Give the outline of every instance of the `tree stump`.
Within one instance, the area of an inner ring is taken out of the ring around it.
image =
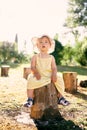
[[[23,74],[23,78],[27,79],[28,76],[31,72],[31,68],[27,67],[24,67]]]
[[[64,72],[63,75],[64,82],[65,86],[65,90],[66,92],[73,93],[77,92],[77,73],[75,72]]]
[[[3,76],[7,77],[8,75],[9,70],[10,66],[4,65],[2,66],[1,67],[1,76]]]
[[[51,83],[47,85],[40,88],[34,90],[35,97],[34,102],[34,104],[31,108],[31,118],[36,119],[45,119],[45,120],[57,117],[59,116],[60,118],[61,116],[58,110],[57,95],[58,94],[56,89],[53,83]]]

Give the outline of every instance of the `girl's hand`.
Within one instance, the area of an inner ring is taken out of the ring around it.
[[[34,73],[34,75],[38,81],[39,80],[41,79],[41,75],[37,72],[38,73]]]
[[[57,81],[57,75],[52,74],[51,79],[53,83]]]

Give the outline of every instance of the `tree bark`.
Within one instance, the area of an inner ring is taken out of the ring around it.
[[[6,66],[4,65],[2,66],[1,67],[1,76],[3,76],[7,77],[8,75],[9,70],[10,66]]]
[[[73,93],[77,92],[77,73],[75,72],[64,72],[63,75],[64,82],[65,86],[65,90],[66,92]]]
[[[31,118],[36,119],[42,119],[42,118],[46,120],[47,119],[49,119],[54,118],[60,116],[61,118],[61,114],[59,113],[57,101],[57,91],[53,83],[51,83],[47,85],[40,88],[34,90],[35,97],[34,102],[34,104],[31,109]]]

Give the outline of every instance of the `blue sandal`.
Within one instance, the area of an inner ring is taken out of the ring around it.
[[[68,101],[63,97],[61,97],[60,99],[59,97],[58,104],[60,104],[64,106],[66,106],[70,104],[69,101]]]
[[[32,106],[34,102],[32,98],[29,98],[25,104],[24,103],[24,107],[32,107]]]

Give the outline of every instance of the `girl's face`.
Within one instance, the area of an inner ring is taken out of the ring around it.
[[[49,39],[46,37],[42,37],[44,38],[40,38],[39,41],[38,47],[41,52],[48,52],[48,51],[51,46]]]

